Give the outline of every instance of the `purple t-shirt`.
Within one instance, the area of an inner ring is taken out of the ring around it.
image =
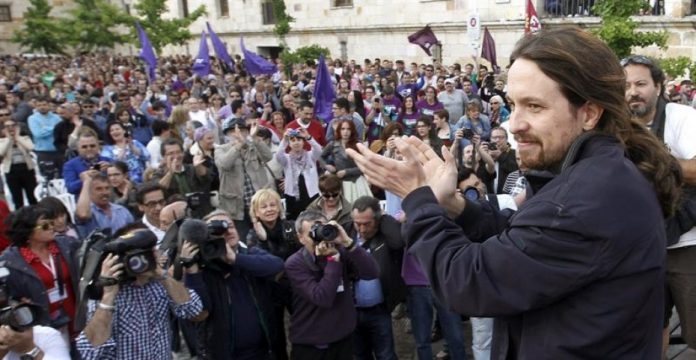
[[[416,111],[415,113],[409,114],[404,113],[399,116],[398,122],[401,123],[404,129],[404,135],[410,136],[415,133],[416,124],[420,116],[420,113]]]
[[[444,105],[441,102],[437,101],[432,105],[427,102],[428,101],[424,99],[419,101],[418,101],[416,105],[422,115],[427,115],[432,117],[433,115],[436,111],[444,109]]]

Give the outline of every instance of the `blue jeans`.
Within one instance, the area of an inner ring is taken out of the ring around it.
[[[459,315],[447,310],[433,295],[430,287],[418,286],[408,286],[407,304],[409,317],[411,321],[413,335],[416,343],[418,358],[420,360],[433,360],[431,341],[431,336],[433,321],[433,306],[437,310],[437,314],[441,324],[443,334],[448,345],[450,358],[453,360],[462,360],[466,359],[461,320]]]
[[[353,333],[354,355],[355,359],[362,360],[397,360],[394,347],[391,315],[386,308],[385,304],[362,310],[357,307],[357,325]]]

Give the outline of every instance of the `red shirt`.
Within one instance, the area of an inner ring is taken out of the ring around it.
[[[325,134],[326,130],[321,123],[315,120],[311,120],[311,121],[306,131],[323,147],[326,145]],[[300,128],[299,120],[293,120],[285,127],[288,129],[296,129]],[[304,148],[307,152],[311,150],[311,145],[305,141]]]
[[[58,259],[60,263],[60,272],[64,286],[64,292],[67,296],[65,299],[51,303],[47,298],[49,305],[49,316],[53,319],[57,311],[62,308],[71,320],[69,325],[70,333],[73,334],[73,322],[75,318],[76,306],[76,298],[75,293],[72,287],[70,272],[67,262],[61,254],[58,247],[54,241],[48,244],[48,249],[53,259]],[[54,275],[54,269],[50,269],[50,264],[44,264],[38,255],[35,254],[32,250],[27,247],[20,247],[19,250],[22,257],[36,273],[41,280],[43,285],[46,290],[46,296],[48,297],[48,292],[53,289],[58,287],[58,283]]]

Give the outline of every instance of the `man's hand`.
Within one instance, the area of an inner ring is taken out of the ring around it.
[[[193,157],[193,163],[194,167],[204,164],[206,160],[205,156],[201,153],[199,153]]]
[[[8,325],[2,325],[0,328],[0,350],[7,351],[7,350],[12,351],[18,354],[23,354],[29,352],[35,348],[36,346],[33,339],[33,332],[31,328],[21,332],[15,331]]]
[[[344,228],[338,224],[335,220],[331,221],[327,223],[338,228],[339,234],[339,235],[334,241],[334,243],[339,244],[345,248],[346,248],[350,247],[353,243],[353,239],[346,233]]]
[[[104,260],[102,264],[100,276],[107,279],[116,279],[123,274],[123,263],[119,262],[119,257],[114,254],[108,254]],[[113,297],[115,296],[119,289],[118,283],[117,285],[105,286],[103,288],[103,298],[109,296],[113,302]]]
[[[225,262],[229,264],[234,264],[236,260],[236,256],[237,254],[236,250],[232,248],[229,244],[226,243],[226,253],[224,257]]]
[[[357,144],[359,153],[351,149],[346,149],[347,154],[353,159],[366,177],[369,182],[375,185],[393,193],[399,197],[403,198],[415,189],[427,184],[426,177],[423,167],[418,159],[417,150],[403,139],[395,139],[395,144],[404,157],[403,160],[390,159],[374,153],[362,144]],[[425,146],[429,145],[421,144]]]
[[[315,255],[318,256],[333,256],[338,254],[338,251],[335,246],[333,242],[323,241],[316,245],[315,250]]]
[[[84,183],[85,182],[89,179],[93,178],[98,175],[99,175],[99,171],[93,169],[89,169],[84,171],[79,175],[81,181]]]

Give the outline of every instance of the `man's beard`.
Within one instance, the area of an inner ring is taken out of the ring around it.
[[[636,96],[629,99],[629,107],[632,114],[635,117],[641,118],[646,115],[650,113],[654,110],[656,106],[657,98],[652,101],[648,101],[640,97]],[[630,106],[630,103],[635,100],[642,101],[644,104],[637,107]]]

